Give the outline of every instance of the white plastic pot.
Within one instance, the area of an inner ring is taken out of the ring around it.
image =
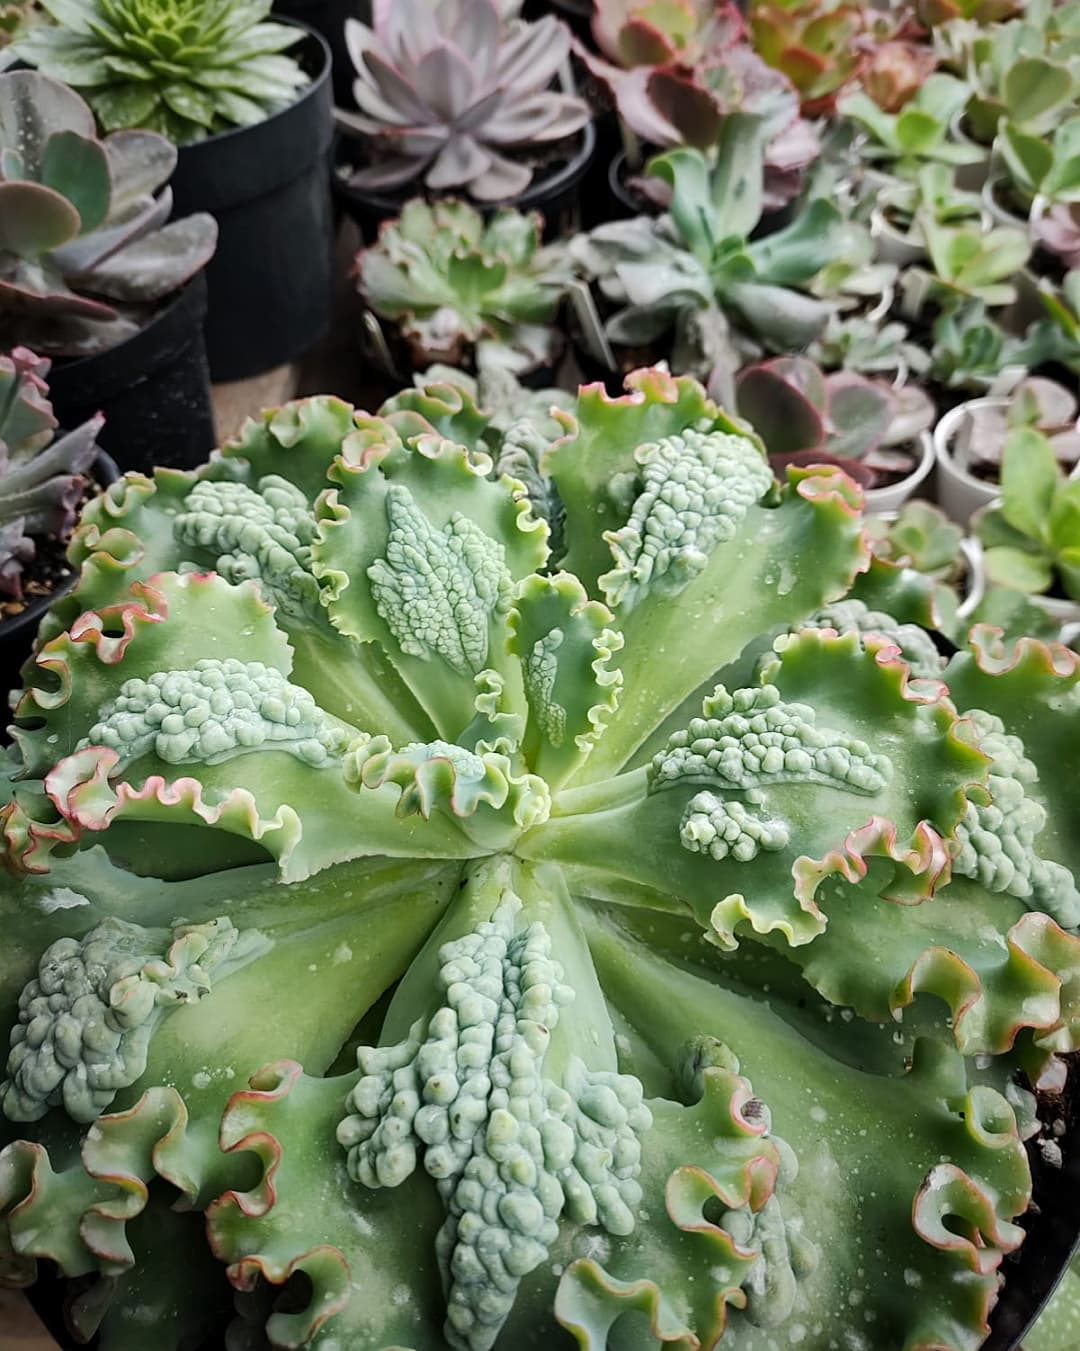
[[[982,407],[1007,408],[1009,400],[1000,398],[988,398],[967,401],[946,413],[939,421],[933,433],[933,451],[937,466],[937,499],[947,516],[965,526],[974,512],[993,501],[999,494],[998,486],[979,479],[958,465],[953,454],[953,444],[958,436],[962,434],[969,419],[971,410]]]
[[[1001,205],[997,199],[996,190],[999,185],[1006,181],[1007,175],[1003,169],[995,167],[988,175],[982,186],[980,194],[985,212],[996,226],[1026,231],[1028,227],[1028,218],[1014,213]]]
[[[917,466],[907,477],[894,484],[879,488],[865,490],[866,509],[874,514],[895,513],[909,499],[926,479],[934,466],[935,455],[933,441],[929,433],[924,431],[919,438],[921,453]]]
[[[962,128],[963,108],[954,117],[950,125],[950,140],[978,151],[981,158],[971,164],[956,166],[955,181],[957,188],[966,191],[980,191],[988,175],[991,157],[991,148],[980,144],[968,135]]]
[[[886,200],[873,208],[870,219],[870,232],[877,243],[878,257],[880,261],[894,264],[901,268],[921,262],[926,256],[925,244],[920,233],[903,232],[890,223],[885,213],[889,204]]]

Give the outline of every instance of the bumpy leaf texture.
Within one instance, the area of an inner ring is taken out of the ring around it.
[[[1024,1140],[1039,1129],[1034,1089],[1060,1087],[1065,1055],[1080,1045],[1075,785],[1057,769],[1080,756],[1077,658],[1030,641],[1009,652],[984,630],[946,665],[913,620],[879,603],[908,585],[878,559],[863,600],[848,594],[871,563],[856,491],[838,470],[793,470],[777,485],[758,446],[691,381],[643,370],[620,399],[588,386],[529,451],[530,488],[493,468],[522,461],[466,392],[446,382],[402,393],[373,416],[321,397],[265,414],[198,471],[129,475],[88,509],[73,547],[80,583],[48,616],[15,713],[16,747],[5,783],[0,1015],[11,1036],[0,1100],[0,1279],[29,1283],[41,1258],[78,1279],[68,1317],[107,1351],[155,1343],[172,1350],[229,1329],[229,1345],[343,1351],[493,1347],[882,1348],[976,1351],[1032,1194]]]

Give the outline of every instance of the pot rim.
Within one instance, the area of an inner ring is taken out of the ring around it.
[[[339,130],[335,130],[331,151],[331,182],[334,196],[347,205],[365,206],[385,219],[397,219],[404,205],[413,197],[422,196],[431,201],[460,199],[484,215],[503,209],[513,209],[523,212],[537,210],[544,214],[547,201],[556,199],[586,173],[596,151],[597,135],[595,120],[590,120],[579,129],[582,144],[553,174],[532,181],[524,191],[516,196],[493,202],[479,202],[462,192],[426,193],[420,183],[408,196],[399,198],[388,194],[364,191],[352,187],[337,171],[343,147],[356,139]]]

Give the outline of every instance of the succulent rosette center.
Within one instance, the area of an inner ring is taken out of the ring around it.
[[[151,1314],[171,1347],[231,1327],[237,1346],[489,1350],[530,1339],[568,1347],[852,1345],[977,1348],[1032,1187],[1022,1139],[1037,1127],[1031,1085],[1059,1082],[1061,1054],[1080,1045],[1075,837],[1067,829],[1070,793],[1045,770],[1077,737],[1076,659],[1032,643],[1002,654],[985,633],[947,665],[905,615],[866,600],[868,554],[855,487],[836,469],[793,469],[776,484],[759,441],[689,381],[646,370],[618,400],[591,386],[554,419],[493,419],[451,383],[405,392],[371,416],[324,397],[265,414],[200,470],[128,477],[88,510],[73,547],[81,581],[49,616],[16,713],[17,759],[0,817],[11,878],[0,895],[15,940],[0,964],[10,1047],[0,1092],[0,1268],[25,1281],[42,1255],[84,1282],[71,1313],[79,1334],[120,1349]]]

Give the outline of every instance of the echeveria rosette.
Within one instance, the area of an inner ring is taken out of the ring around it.
[[[288,105],[309,79],[299,63],[285,52],[300,36],[295,28],[270,21],[271,0],[41,0],[54,23],[32,26],[13,48],[18,56],[56,79],[83,91],[104,131],[142,127],[163,133],[179,145],[230,129],[255,124]]]
[[[3,837],[15,878],[0,891],[2,1016],[15,1033],[0,1102],[0,1273],[27,1282],[39,1256],[86,1280],[71,1314],[80,1334],[120,1351],[153,1319],[168,1350],[222,1329],[232,1285],[238,1343],[299,1348],[512,1346],[526,1338],[598,1351],[662,1342],[760,1351],[778,1338],[818,1351],[855,1337],[976,1351],[1030,1195],[1031,1095],[1011,1080],[1018,1070],[1058,1083],[1060,1054],[1080,1045],[1068,787],[1051,781],[1050,749],[1076,739],[1075,660],[1034,644],[1010,661],[978,649],[945,668],[905,627],[925,617],[924,597],[871,562],[853,487],[836,470],[796,471],[776,485],[759,444],[688,379],[640,372],[622,399],[583,389],[551,441],[486,416],[448,383],[405,392],[372,416],[320,398],[265,415],[199,472],[130,476],[89,512],[75,546],[80,584],[54,612],[20,704]],[[527,460],[530,485],[497,471]]]

